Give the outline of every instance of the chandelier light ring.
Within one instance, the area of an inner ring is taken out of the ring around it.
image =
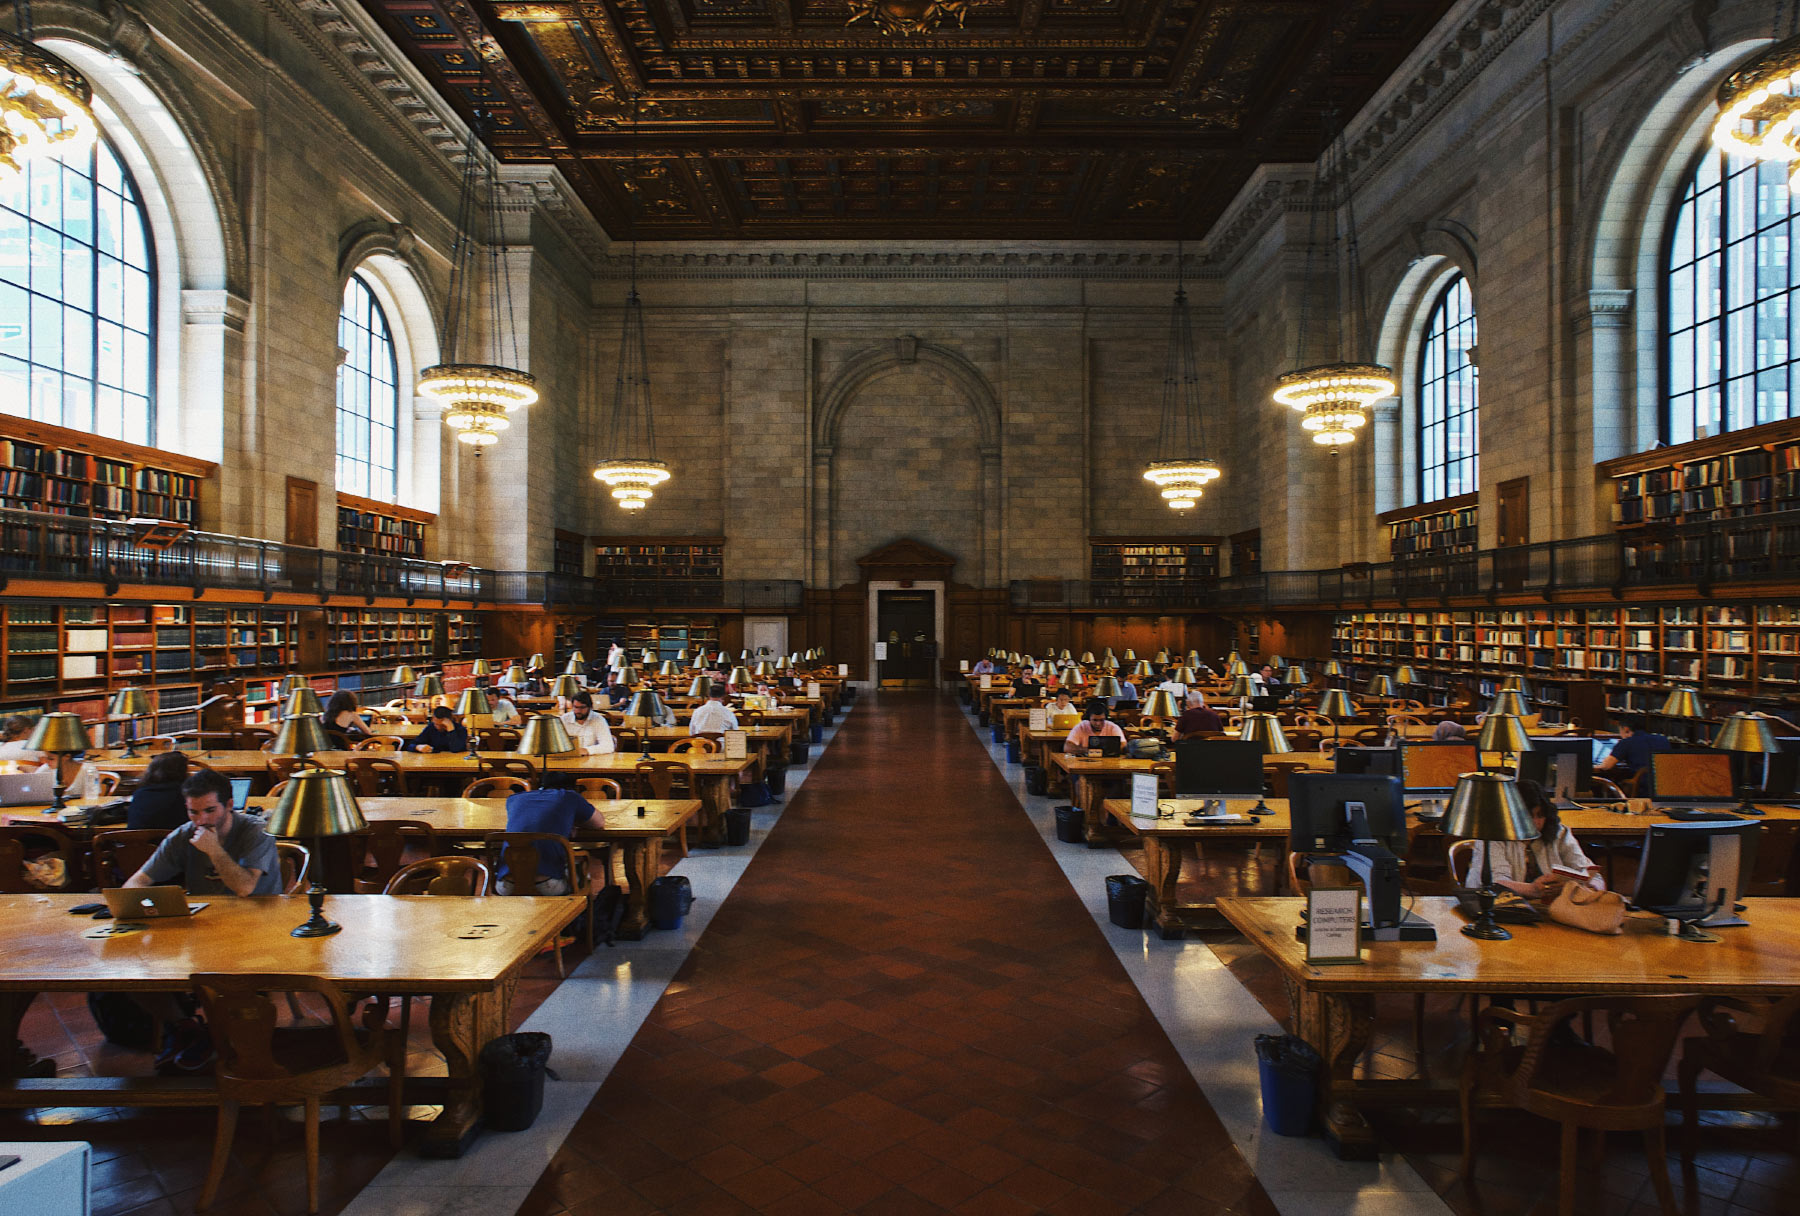
[[[477,402],[492,405],[509,413],[534,403],[539,399],[534,376],[526,372],[496,365],[476,364],[441,364],[424,369],[419,376],[417,391],[430,399],[450,403]]]
[[[1800,157],[1800,75],[1800,38],[1789,38],[1767,49],[1726,78],[1716,93],[1720,111],[1711,133],[1714,144],[1726,152],[1759,160],[1790,162]]]
[[[1391,369],[1375,364],[1337,363],[1311,367],[1284,374],[1278,380],[1272,398],[1278,403],[1303,412],[1311,405],[1332,401],[1355,402],[1358,409],[1366,409],[1378,401],[1396,394],[1397,388]]]
[[[671,474],[666,463],[658,460],[624,459],[613,459],[600,462],[594,470],[594,477],[610,488],[612,496],[620,508],[626,510],[642,510],[648,503],[654,490],[670,479]]]
[[[26,160],[52,153],[78,153],[91,146],[98,134],[91,110],[92,90],[84,76],[68,63],[39,47],[12,34],[0,33],[0,164],[15,174],[22,171]]]

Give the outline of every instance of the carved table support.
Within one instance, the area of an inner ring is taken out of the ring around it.
[[[461,1156],[479,1129],[482,1109],[479,1057],[482,1047],[507,1031],[508,1015],[517,981],[503,980],[490,992],[435,995],[430,1004],[430,1024],[434,1044],[443,1055],[447,1066],[447,1089],[441,1114],[428,1125],[418,1147],[423,1156],[444,1158]]]
[[[1351,1160],[1375,1160],[1377,1153],[1375,1133],[1353,1099],[1356,1063],[1371,1042],[1374,1023],[1374,996],[1366,993],[1328,994],[1313,991],[1288,978],[1286,984],[1295,1034],[1313,1046],[1324,1060],[1325,1071],[1319,1089],[1317,1110],[1320,1122],[1340,1158]]]

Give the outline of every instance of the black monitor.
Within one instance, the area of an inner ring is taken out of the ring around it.
[[[1701,921],[1710,925],[1745,923],[1734,916],[1734,907],[1754,869],[1759,829],[1755,821],[1658,823],[1647,830],[1632,902],[1639,907],[1679,921]]]
[[[1532,749],[1518,754],[1518,775],[1522,778],[1533,780],[1560,801],[1590,793],[1593,772],[1594,740],[1588,737],[1536,737],[1532,739]]]
[[[1137,713],[1141,704],[1136,700],[1121,699],[1112,706],[1112,713]]]
[[[1264,747],[1262,743],[1236,740],[1185,740],[1175,743],[1175,791],[1177,795],[1261,797],[1264,789],[1263,765]]]
[[[1333,753],[1335,772],[1341,775],[1399,776],[1399,750],[1393,747],[1371,747],[1341,746]]]
[[[1344,853],[1363,833],[1353,832],[1345,809],[1351,803],[1362,803],[1367,826],[1367,836],[1385,845],[1393,854],[1402,855],[1407,851],[1407,834],[1401,781],[1398,777],[1297,772],[1289,773],[1290,849],[1297,852],[1320,853]]]
[[[1474,744],[1466,742],[1422,742],[1402,742],[1399,748],[1400,773],[1406,793],[1447,794],[1453,792],[1461,775],[1480,769],[1480,755]]]
[[[1281,697],[1277,694],[1272,693],[1267,695],[1252,696],[1249,701],[1251,711],[1271,713],[1279,711]]]

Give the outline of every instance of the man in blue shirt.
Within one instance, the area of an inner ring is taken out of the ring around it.
[[[123,884],[128,888],[180,883],[189,895],[275,895],[280,893],[279,852],[262,819],[233,810],[231,782],[215,770],[200,768],[184,780],[181,787],[189,822],[168,833],[149,860]]]
[[[468,751],[469,745],[469,736],[466,726],[458,722],[453,711],[448,706],[438,706],[431,711],[430,719],[417,736],[405,745],[406,750],[424,753],[451,753]]]
[[[1611,777],[1629,781],[1640,772],[1647,775],[1638,781],[1637,792],[1640,797],[1652,797],[1648,774],[1653,754],[1671,751],[1671,744],[1666,736],[1649,731],[1645,719],[1637,715],[1621,719],[1619,723],[1621,738],[1608,756],[1595,766],[1595,771]]]
[[[565,773],[550,773],[545,776],[542,788],[511,795],[506,801],[507,831],[554,834],[571,840],[577,828],[603,825],[604,816],[574,790],[573,777]],[[565,858],[561,852],[540,848],[535,886],[537,895],[551,896],[568,894],[570,890]],[[508,895],[515,893],[511,874],[501,873],[496,885],[499,894]]]

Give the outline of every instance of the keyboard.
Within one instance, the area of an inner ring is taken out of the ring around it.
[[[1743,817],[1723,811],[1686,807],[1662,809],[1660,813],[1671,819],[1687,822],[1703,822],[1738,821]]]

